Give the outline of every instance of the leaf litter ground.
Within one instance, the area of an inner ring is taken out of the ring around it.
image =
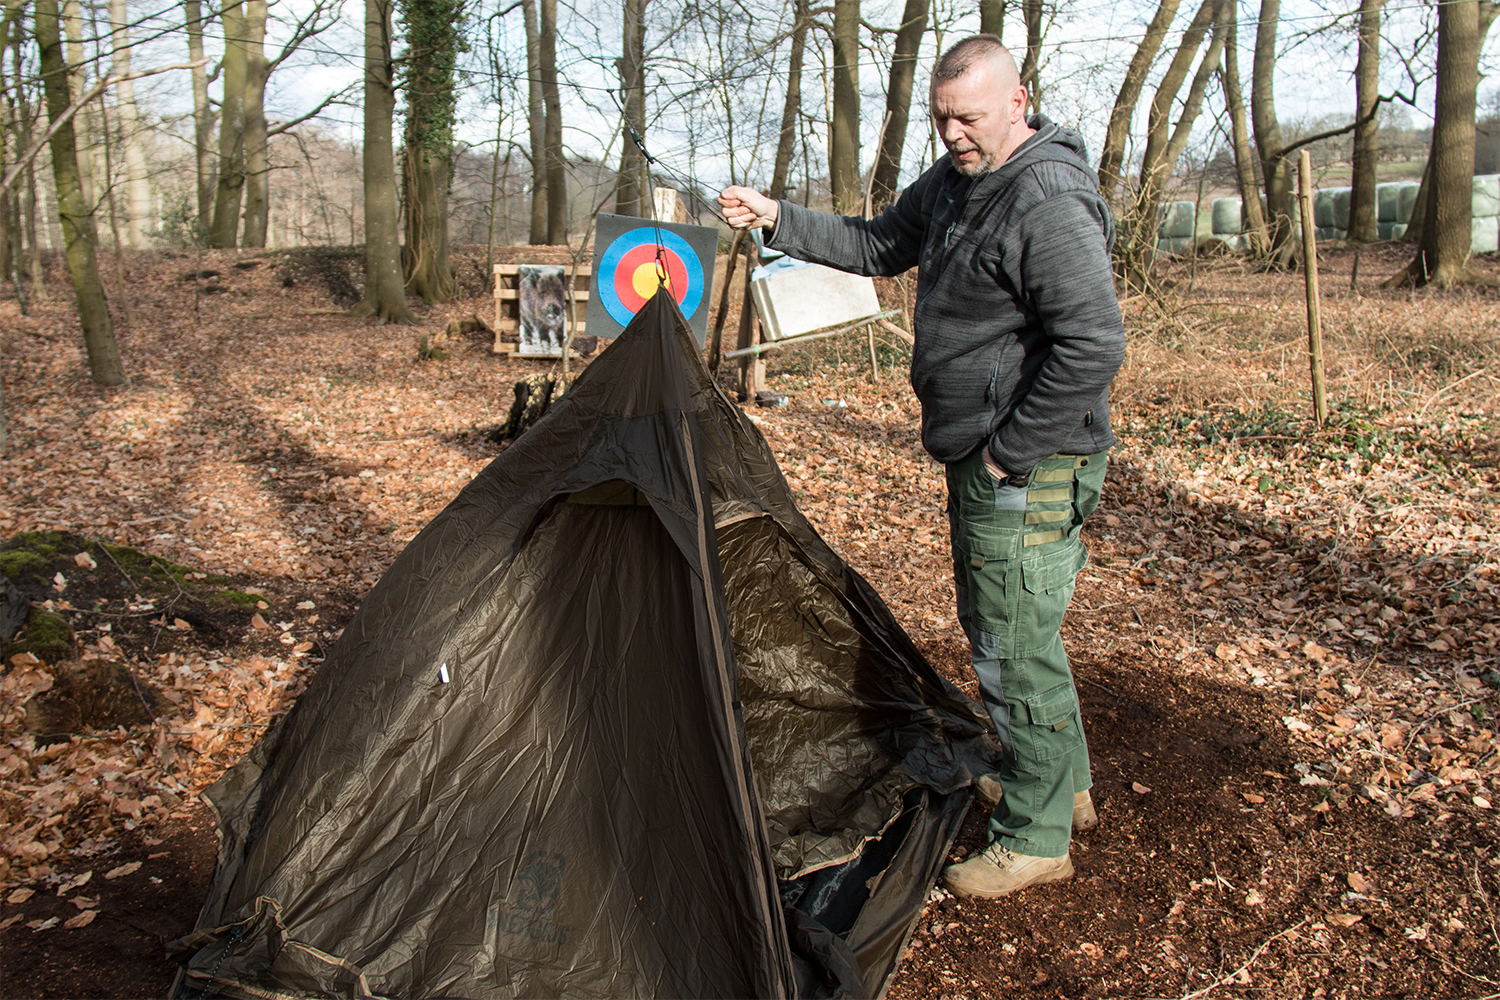
[[[1495,834],[1500,623],[1496,556],[1500,303],[1491,292],[1385,293],[1373,283],[1405,260],[1397,249],[1366,249],[1357,295],[1348,286],[1354,253],[1332,250],[1323,263],[1332,420],[1319,429],[1306,418],[1301,278],[1253,274],[1231,261],[1172,265],[1164,289],[1126,302],[1131,355],[1115,387],[1119,444],[1065,630],[1089,732],[1102,827],[1074,841],[1075,879],[995,902],[967,902],[933,891],[890,996],[1491,995],[1500,991],[1500,853]],[[348,254],[135,253],[124,260],[137,324],[119,331],[131,386],[105,390],[89,383],[70,309],[54,300],[22,318],[13,300],[0,300],[10,452],[0,463],[0,567],[24,579],[29,601],[73,630],[66,643],[13,653],[4,669],[0,755],[0,938],[5,996],[160,996],[173,974],[160,946],[191,928],[213,870],[214,826],[197,795],[289,707],[360,598],[406,542],[499,450],[486,436],[507,414],[513,382],[550,364],[492,355],[483,340],[447,340],[445,360],[418,360],[419,338],[491,305],[475,284],[483,250],[455,255],[469,298],[430,311],[424,329],[375,327],[337,313],[360,274]],[[880,345],[881,381],[872,384],[863,345],[849,338],[770,357],[770,384],[790,405],[754,411],[808,517],[876,587],[940,671],[975,694],[954,618],[941,471],[922,451],[900,346]],[[975,808],[954,848],[955,859],[983,842],[984,812]],[[910,302],[909,278],[881,283],[888,305]]]

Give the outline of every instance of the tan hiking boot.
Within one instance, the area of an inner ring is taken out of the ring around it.
[[[1088,831],[1097,827],[1100,822],[1091,797],[1090,791],[1086,790],[1075,794],[1072,818],[1072,826],[1075,831],[1082,832]]]
[[[975,790],[982,801],[992,808],[997,805],[1003,796],[1003,789],[997,774],[986,774],[980,776],[975,783]]]
[[[987,898],[1003,897],[1031,885],[1042,884],[1070,877],[1074,871],[1068,854],[1058,858],[1041,858],[1014,853],[997,844],[992,845],[962,863],[950,866],[944,871],[943,880],[946,887],[957,896]]]

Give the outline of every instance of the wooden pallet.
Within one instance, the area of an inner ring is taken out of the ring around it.
[[[577,320],[573,328],[573,336],[582,336],[586,330],[585,319],[590,296],[589,289],[592,272],[591,265],[553,265],[520,263],[494,264],[495,336],[493,353],[513,353],[517,346],[513,343],[502,344],[502,333],[515,334],[519,332],[519,299],[518,276],[522,266],[563,266],[565,270],[565,282],[569,282],[569,294]]]

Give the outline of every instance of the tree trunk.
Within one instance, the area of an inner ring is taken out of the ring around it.
[[[616,214],[634,217],[647,217],[651,215],[651,186],[647,175],[645,158],[633,137],[645,138],[645,12],[647,0],[623,0],[623,35],[622,54],[616,64],[623,98],[622,145],[615,206]]]
[[[236,245],[245,175],[245,99],[248,80],[248,48],[245,42],[247,29],[246,0],[225,0],[221,15],[225,41],[225,48],[222,65],[223,95],[221,107],[218,178],[209,245],[216,248],[232,248]]]
[[[201,245],[211,228],[216,178],[212,154],[212,132],[214,115],[208,97],[207,65],[197,65],[190,71],[192,79],[197,220],[193,241]],[[202,0],[184,0],[185,23],[188,40],[189,60],[196,63],[204,58]]]
[[[858,76],[860,9],[859,0],[834,0],[834,11],[831,72],[833,96],[830,120],[830,178],[835,212],[842,214],[859,214],[863,199],[860,181],[859,152],[859,87]]]
[[[1142,40],[1132,58],[1112,109],[1101,154],[1099,171],[1100,191],[1109,202],[1114,203],[1117,196],[1126,145],[1136,107],[1148,73],[1155,60],[1166,33],[1176,15],[1180,0],[1161,0]]]
[[[1003,37],[1003,24],[1008,0],[979,0],[980,28],[980,33],[991,34],[998,38]]]
[[[1190,137],[1193,128],[1201,112],[1208,82],[1219,71],[1226,40],[1225,27],[1216,15],[1213,36],[1209,48],[1200,61],[1183,106],[1183,111],[1172,133],[1162,164],[1164,177],[1170,177],[1173,172]],[[1219,16],[1236,0],[1224,0],[1219,9]]]
[[[458,51],[461,47],[464,10],[461,0],[403,0],[401,7],[408,40],[404,72],[407,103],[404,166],[406,221],[406,242],[403,256],[408,292],[420,295],[426,304],[450,300],[458,288],[449,263],[448,192],[452,167],[453,130],[456,108],[455,76]]]
[[[1022,13],[1026,28],[1027,41],[1025,54],[1020,72],[1021,83],[1028,88],[1030,112],[1036,113],[1040,112],[1041,96],[1041,87],[1039,78],[1040,60],[1040,51],[1043,39],[1043,18],[1044,12],[1042,0],[1022,0]]]
[[[557,21],[557,0],[540,0],[539,51],[539,67],[545,116],[544,125],[544,141],[547,176],[547,244],[567,245],[569,209],[565,155],[563,145],[560,91],[556,63]]]
[[[801,104],[801,88],[806,39],[810,18],[810,0],[795,0],[794,19],[788,67],[787,88],[773,170],[773,177],[769,192],[770,197],[781,199],[787,197],[791,159],[795,148]]]
[[[267,0],[244,0],[246,84],[244,98],[244,134],[243,145],[245,161],[243,238],[240,245],[244,247],[261,248],[266,247],[268,230],[270,169],[264,97],[271,68],[264,49],[267,15]]]
[[[78,164],[73,124],[70,119],[52,134],[50,148],[67,259],[76,294],[76,302],[93,379],[100,384],[119,385],[125,379],[95,255],[97,241],[91,209],[85,201]],[[49,118],[53,122],[59,121],[72,102],[67,67],[63,56],[56,0],[33,0],[35,25]]]
[[[117,112],[125,165],[126,244],[137,249],[146,245],[145,229],[152,215],[151,194],[139,113],[133,90],[133,83],[128,77],[131,71],[131,46],[128,29],[129,17],[124,0],[110,0],[112,73],[125,78],[115,86]]]
[[[1269,242],[1265,218],[1261,205],[1259,184],[1256,177],[1254,158],[1250,142],[1238,65],[1237,22],[1237,3],[1231,2],[1224,13],[1227,23],[1223,78],[1227,106],[1229,111],[1238,187],[1241,198],[1241,231],[1249,235],[1252,254],[1261,258],[1267,253]]]
[[[1221,3],[1235,0],[1202,0],[1156,90],[1150,107],[1147,140],[1142,160],[1139,187],[1124,228],[1129,235],[1124,244],[1122,257],[1125,277],[1130,287],[1141,287],[1156,247],[1159,209],[1163,190],[1174,165],[1169,155],[1171,145],[1170,116],[1177,95]],[[1216,63],[1223,44],[1221,40],[1217,48],[1212,45],[1204,61],[1211,55]],[[1201,66],[1194,86],[1207,82]],[[1190,95],[1188,109],[1197,117]],[[1200,88],[1197,102],[1201,106],[1202,93]]]
[[[523,0],[522,6],[527,48],[528,92],[528,129],[530,145],[531,175],[531,203],[529,243],[534,245],[546,243],[548,219],[545,107],[540,77],[540,47],[537,17],[536,0]]]
[[[375,315],[381,322],[413,323],[405,298],[405,283],[401,274],[392,126],[395,103],[391,42],[392,0],[365,0],[364,140],[363,145],[364,203],[366,266],[364,300],[353,310],[355,315]]]
[[[1378,124],[1376,117],[1379,86],[1379,40],[1382,0],[1361,0],[1356,71],[1356,126],[1353,139],[1352,182],[1348,239],[1352,241],[1369,242],[1379,239],[1376,198],[1378,142]]]
[[[1442,288],[1465,282],[1496,284],[1496,280],[1467,266],[1472,246],[1472,186],[1475,146],[1475,117],[1479,79],[1478,63],[1485,35],[1500,6],[1490,0],[1447,0],[1438,9],[1438,43],[1435,109],[1427,182],[1428,192],[1420,246],[1412,264],[1385,283],[1387,287],[1403,285],[1432,285]]]
[[[71,102],[78,103],[87,88],[86,72],[89,61],[83,44],[83,20],[79,0],[63,0],[62,13],[67,43],[68,76]],[[75,145],[79,142],[79,132],[83,148],[76,158],[84,199],[91,213],[97,210],[99,202],[95,181],[95,160],[94,137],[99,133],[94,109],[91,105],[79,108],[75,116]]]
[[[1293,198],[1290,166],[1286,159],[1275,107],[1273,80],[1277,61],[1276,40],[1280,0],[1262,0],[1257,28],[1252,71],[1251,114],[1258,155],[1261,163],[1268,217],[1268,254],[1278,253],[1293,234]]]
[[[893,201],[896,195],[902,156],[908,124],[918,51],[927,24],[929,0],[906,0],[901,26],[898,31],[889,76],[887,107],[888,122],[877,154],[872,187],[872,204],[877,209]]]

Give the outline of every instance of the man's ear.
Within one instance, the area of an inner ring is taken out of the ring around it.
[[[1026,86],[1018,86],[1011,94],[1011,119],[1014,124],[1024,121],[1029,94]]]

